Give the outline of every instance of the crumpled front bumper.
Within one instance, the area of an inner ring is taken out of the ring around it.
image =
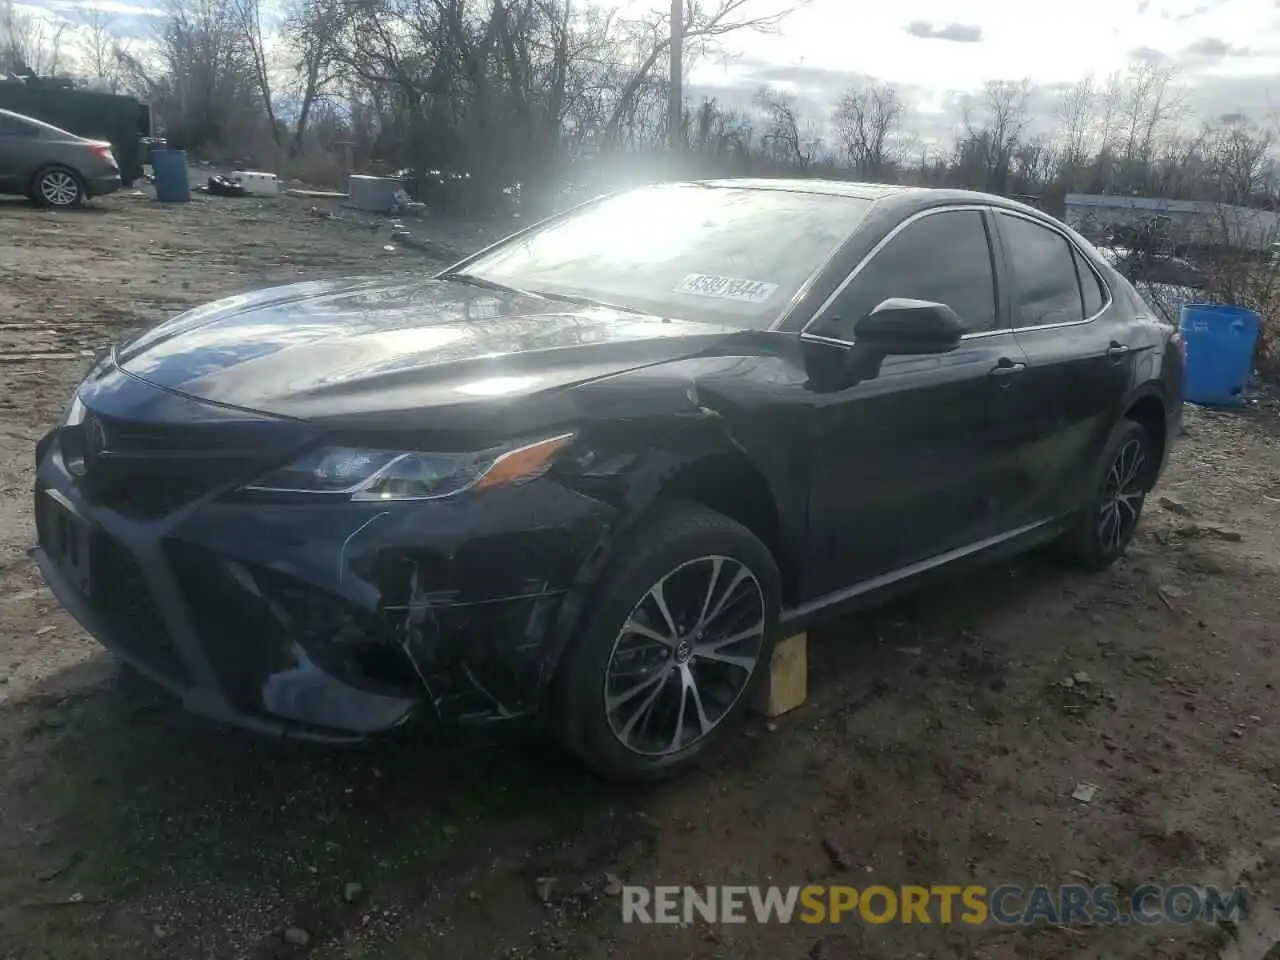
[[[546,476],[520,487],[497,489],[478,496],[388,504],[281,504],[207,494],[160,516],[141,516],[93,502],[66,468],[56,438],[41,442],[35,494],[39,544],[30,551],[59,602],[103,645],[168,690],[193,712],[268,733],[326,740],[358,739],[397,728],[417,719],[486,722],[535,713],[555,651],[554,623],[567,587],[595,545],[612,509]],[[84,537],[88,587],[68,564],[58,524],[72,524]]]

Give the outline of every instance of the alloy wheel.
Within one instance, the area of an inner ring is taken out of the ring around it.
[[[1143,485],[1146,456],[1144,445],[1139,439],[1130,439],[1120,449],[1106,475],[1098,515],[1098,533],[1099,543],[1105,552],[1110,553],[1118,549],[1132,532],[1136,524],[1146,492]]]
[[[650,756],[665,756],[686,749],[709,734],[725,718],[747,688],[764,648],[766,621],[765,595],[754,573],[741,561],[725,556],[705,556],[684,563],[655,583],[635,606],[616,639],[606,669],[604,696],[606,717],[613,735],[630,751]]]
[[[80,192],[78,183],[72,175],[63,171],[52,171],[41,176],[40,189],[41,195],[45,201],[54,206],[69,206],[77,200]]]

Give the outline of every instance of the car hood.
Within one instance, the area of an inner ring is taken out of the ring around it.
[[[116,365],[132,376],[199,399],[261,412],[307,419],[358,419],[468,404],[513,401],[647,365],[696,355],[735,331],[729,328],[589,307],[514,292],[496,291],[456,281],[345,280],[302,283],[262,290],[210,303],[179,316],[116,348]]]

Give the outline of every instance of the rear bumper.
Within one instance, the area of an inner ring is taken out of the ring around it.
[[[85,182],[87,194],[91,197],[100,196],[116,192],[121,189],[122,183],[120,174],[88,178]]]

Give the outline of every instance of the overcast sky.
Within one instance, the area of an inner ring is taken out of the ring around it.
[[[885,3],[850,0],[812,0],[771,35],[736,35],[727,43],[732,58],[707,59],[695,67],[691,79],[701,91],[738,101],[765,82],[791,90],[813,114],[826,114],[842,89],[865,76],[897,83],[912,103],[913,121],[938,134],[959,119],[958,96],[990,79],[1029,79],[1040,88],[1036,100],[1047,108],[1055,86],[1070,83],[1091,72],[1100,78],[1136,59],[1176,64],[1189,89],[1189,104],[1201,120],[1239,111],[1264,120],[1280,105],[1280,0],[1039,0],[1030,4],[1003,0],[894,0]]]
[[[825,117],[843,89],[862,78],[873,77],[897,83],[911,105],[911,122],[923,136],[942,134],[959,119],[958,97],[989,79],[1029,79],[1039,88],[1036,101],[1047,110],[1055,85],[1071,83],[1091,71],[1100,78],[1137,58],[1175,63],[1191,91],[1190,104],[1201,120],[1236,111],[1267,119],[1280,105],[1280,0],[939,0],[810,0],[772,35],[740,33],[726,38],[725,56],[705,58],[692,67],[690,93],[717,96],[724,102],[746,104],[759,85],[769,83],[794,93],[811,120]],[[64,13],[78,6],[94,6],[117,13],[154,9],[155,0],[18,0]],[[588,0],[603,5],[647,9],[667,6],[662,0]],[[767,12],[786,0],[756,0],[752,12]],[[146,15],[123,18],[134,31],[145,27]]]

